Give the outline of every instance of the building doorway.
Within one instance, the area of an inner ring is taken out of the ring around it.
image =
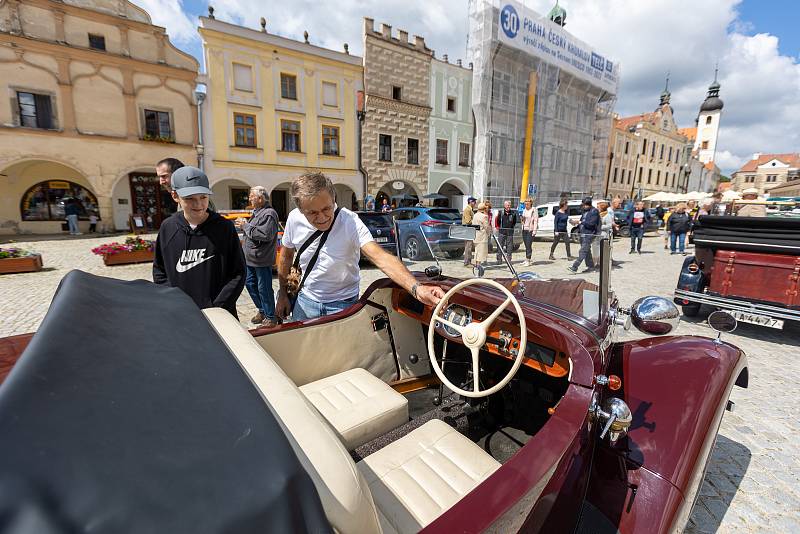
[[[274,189],[270,195],[270,199],[272,206],[277,212],[280,221],[286,221],[288,214],[288,191],[284,189]]]
[[[146,230],[158,230],[162,221],[177,211],[177,206],[170,194],[161,187],[157,176],[152,173],[130,173],[129,178],[132,204],[131,208],[132,214],[142,214],[145,224]]]

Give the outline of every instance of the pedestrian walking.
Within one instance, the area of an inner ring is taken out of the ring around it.
[[[524,203],[524,209],[522,215],[522,236],[525,249],[525,254],[526,258],[521,265],[528,266],[532,265],[532,246],[538,227],[538,215],[537,210],[533,205],[533,199],[529,196]]]
[[[599,260],[600,258],[600,247],[601,239],[608,239],[610,244],[612,243],[614,222],[613,215],[613,211],[610,207],[608,201],[604,200],[597,201],[597,207],[600,217],[600,231],[599,238],[594,240],[593,245],[593,257]],[[609,246],[609,251],[612,249]]]
[[[79,208],[77,200],[73,198],[68,198],[65,202],[64,212],[68,225],[70,235],[83,235],[79,230],[78,224]]]
[[[630,240],[631,242],[629,254],[637,253],[641,254],[644,233],[646,225],[651,219],[650,213],[645,209],[643,201],[637,201],[633,209],[628,214],[626,222],[630,230]]]
[[[663,220],[664,232],[663,236],[664,242],[664,248],[666,251],[669,247],[670,233],[668,222],[674,211],[674,207],[665,211],[662,220]]]
[[[472,224],[477,227],[474,243],[475,249],[475,266],[478,267],[487,261],[488,255],[488,244],[491,231],[491,227],[487,213],[487,205],[485,202],[477,203],[476,212],[473,217]]]
[[[194,167],[182,167],[171,175],[171,188],[178,200],[179,210],[161,223],[155,246],[155,254],[153,266],[153,281],[157,284],[180,288],[201,308],[220,307],[228,311],[237,319],[236,302],[245,285],[245,260],[234,224],[209,208],[209,196],[211,192],[208,178],[201,170]]]
[[[567,268],[575,274],[581,263],[585,261],[587,269],[594,269],[595,265],[591,250],[592,244],[600,232],[601,226],[600,215],[598,209],[592,206],[592,201],[591,197],[584,197],[582,204],[583,213],[578,226],[581,248],[578,257],[572,265]]]
[[[570,237],[568,231],[568,225],[569,217],[567,212],[568,208],[568,202],[566,199],[562,199],[559,204],[559,208],[554,217],[554,236],[550,251],[549,260],[555,260],[554,254],[557,244],[562,241],[564,242],[567,255],[567,259],[574,259],[571,254],[570,249]]]
[[[253,209],[252,215],[249,221],[242,219],[237,219],[236,226],[242,230],[244,237],[243,247],[246,265],[246,277],[245,286],[258,312],[255,316],[251,318],[251,323],[269,327],[277,325],[275,318],[275,298],[272,281],[273,269],[275,262],[278,228],[278,213],[270,206],[268,193],[263,186],[255,186],[250,189],[249,196],[249,202]]]
[[[473,197],[469,196],[467,203],[462,213],[462,226],[473,225],[474,210],[477,200]],[[466,266],[472,264],[473,246],[473,241],[465,241],[464,264]]]
[[[511,210],[511,201],[505,201],[503,211],[498,214],[497,219],[498,240],[500,244],[500,248],[497,252],[497,263],[503,262],[503,253],[504,251],[510,262],[512,258],[513,240],[514,229],[519,221],[519,216],[516,210]]]
[[[686,210],[686,204],[681,203],[676,206],[675,211],[668,219],[668,226],[670,238],[670,248],[671,254],[675,254],[679,251],[681,254],[686,255],[685,246],[686,235],[689,230],[691,221],[689,215]],[[676,251],[676,243],[678,247]]]

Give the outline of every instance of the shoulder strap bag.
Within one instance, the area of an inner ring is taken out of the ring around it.
[[[287,280],[286,289],[289,297],[292,302],[296,299],[300,291],[308,276],[313,269],[318,259],[320,252],[324,245],[335,223],[341,208],[337,208],[334,213],[334,217],[330,227],[327,231],[316,230],[303,244],[296,255]],[[320,243],[308,263],[304,273],[300,265],[300,258],[303,252],[321,236]]]

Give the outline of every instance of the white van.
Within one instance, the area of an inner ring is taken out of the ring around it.
[[[537,238],[542,239],[552,240],[554,235],[554,216],[559,208],[559,202],[552,202],[536,206],[538,217],[538,223]],[[570,222],[574,221],[577,224],[580,220],[582,212],[581,205],[582,200],[568,200],[568,214]],[[571,231],[577,227],[568,223],[568,231]]]

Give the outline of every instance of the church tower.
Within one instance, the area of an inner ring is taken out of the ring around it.
[[[707,96],[701,106],[697,121],[697,133],[694,150],[698,154],[698,158],[701,162],[706,163],[714,161],[716,146],[720,124],[721,112],[723,108],[723,102],[719,97],[720,85],[717,80],[718,69],[715,69],[715,76],[713,81],[708,90]]]

